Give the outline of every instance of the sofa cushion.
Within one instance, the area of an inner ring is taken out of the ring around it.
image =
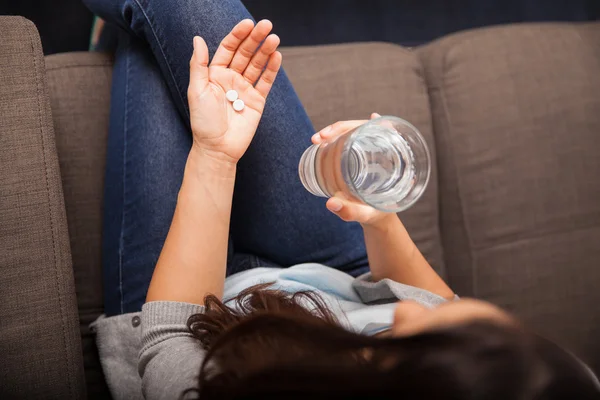
[[[34,24],[20,17],[0,17],[0,194],[0,359],[0,398],[52,398],[77,399],[85,397],[85,390],[75,293],[62,188],[45,77],[44,64],[40,39]]]
[[[88,394],[90,398],[106,398],[108,394],[98,357],[94,336],[88,325],[103,313],[102,275],[101,270],[101,246],[102,206],[106,144],[108,129],[110,95],[112,68],[112,58],[107,54],[87,53],[68,53],[46,57],[46,70],[60,164],[70,238],[80,320]]]
[[[320,129],[338,120],[367,119],[373,111],[383,115],[394,115],[404,118],[416,126],[427,140],[434,161],[432,174],[427,190],[414,207],[401,213],[400,216],[415,242],[428,260],[441,275],[445,274],[439,230],[438,212],[437,169],[435,162],[436,149],[432,131],[428,94],[420,61],[414,52],[396,45],[377,43],[364,43],[327,46],[290,48],[283,50],[285,68],[316,129]]]
[[[539,24],[481,29],[448,37],[419,50],[426,68],[436,135],[440,176],[441,222],[448,278],[460,295],[482,297],[515,312],[534,329],[572,348],[581,357],[600,369],[600,311],[594,306],[600,303],[600,156],[600,24]]]

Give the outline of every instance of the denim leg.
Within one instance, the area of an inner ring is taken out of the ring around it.
[[[145,43],[123,31],[119,38],[119,46],[115,55],[110,116],[110,130],[108,140],[104,200],[103,261],[105,312],[110,315],[139,311],[144,301],[152,274],[171,222],[187,156],[191,145],[191,136],[171,98],[170,92],[151,52]]]
[[[235,0],[85,0],[88,6],[107,21],[121,26],[129,35],[122,34],[114,72],[105,197],[104,259],[107,312],[111,314],[140,310],[154,266],[169,227],[191,139],[188,128],[189,118],[186,98],[193,35],[200,35],[205,38],[212,55],[221,40],[237,22],[250,16],[241,3]],[[304,190],[297,176],[297,165],[302,152],[310,143],[313,128],[285,73],[281,72],[273,88],[255,138],[239,164],[232,211],[231,232],[236,253],[251,254],[282,266],[305,262],[321,262],[357,275],[368,267],[360,225],[344,223],[325,209],[324,200],[312,196]]]
[[[189,61],[192,55],[192,37],[198,34],[205,39],[212,57],[220,42],[238,22],[251,16],[239,0],[83,0],[84,4],[94,13],[107,21],[116,25],[145,41],[151,49],[178,108],[189,124],[189,110],[187,100],[187,88],[189,81]]]
[[[283,76],[277,79],[270,95],[258,130],[246,153],[239,162],[232,210],[231,231],[235,251],[251,253],[284,266],[307,262],[319,262],[355,274],[364,272],[367,262],[362,230],[357,223],[345,223],[326,209],[324,199],[313,196],[304,189],[298,176],[298,164],[303,151],[311,144],[310,137],[315,132],[288,79]]]

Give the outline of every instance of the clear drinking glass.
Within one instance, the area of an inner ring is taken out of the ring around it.
[[[330,197],[340,191],[350,198],[367,204],[383,212],[400,212],[412,206],[424,192],[429,180],[431,168],[430,154],[424,138],[412,124],[400,118],[392,116],[384,116],[372,120],[339,137],[335,141],[311,146],[302,155],[299,165],[299,174],[304,187],[312,194],[322,197]]]

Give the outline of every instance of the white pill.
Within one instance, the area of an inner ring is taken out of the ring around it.
[[[238,99],[238,92],[234,90],[230,90],[226,93],[226,97],[228,101],[233,102]]]
[[[241,111],[245,108],[245,104],[242,99],[238,99],[233,102],[233,107],[235,111]]]

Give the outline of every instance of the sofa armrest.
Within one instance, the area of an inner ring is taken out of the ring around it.
[[[85,389],[76,300],[64,203],[52,121],[45,79],[44,61],[39,35],[33,23],[21,17],[0,17],[0,160],[0,398],[85,398]]]

